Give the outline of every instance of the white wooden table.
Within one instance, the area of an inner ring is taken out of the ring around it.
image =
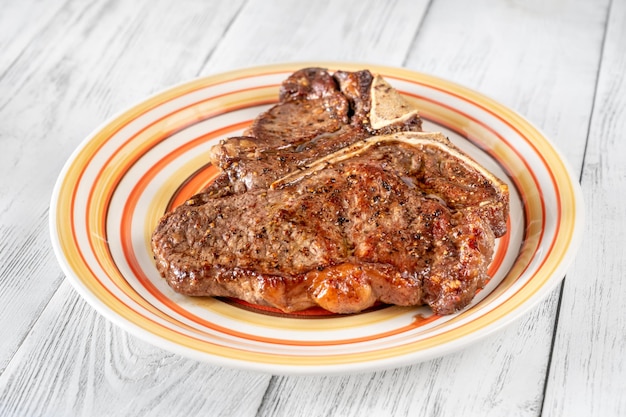
[[[207,1],[3,0],[0,13],[0,416],[139,416],[143,415],[330,416],[394,415],[403,416],[626,416],[626,244],[626,71],[626,0],[545,0],[399,0],[391,1],[357,0],[310,2],[251,0]],[[149,345],[110,324],[81,299],[67,282],[52,252],[48,230],[48,209],[53,184],[66,159],[87,134],[113,114],[165,87],[196,77],[243,67],[277,62],[336,60],[399,66],[440,76],[477,90],[513,108],[541,128],[559,148],[582,183],[587,214],[584,242],[562,285],[531,312],[506,329],[456,353],[401,369],[341,377],[284,377],[221,368],[190,360]]]

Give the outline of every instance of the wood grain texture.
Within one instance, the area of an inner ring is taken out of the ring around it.
[[[20,132],[10,125],[11,120],[0,112],[0,150],[0,251],[0,328],[7,329],[0,344],[0,374],[9,360],[11,354],[24,337],[29,327],[34,323],[45,304],[63,277],[60,273],[49,275],[47,282],[51,285],[36,286],[31,297],[16,300],[15,293],[36,280],[40,271],[55,262],[51,252],[40,241],[47,236],[47,205],[44,201],[39,212],[28,210],[23,212],[24,203],[20,209],[14,210],[21,202],[16,200],[18,190],[23,188],[23,181],[13,176],[13,172],[19,171],[20,160],[19,151],[25,147],[20,138]],[[7,78],[13,67],[24,53],[27,46],[37,34],[53,17],[62,5],[62,1],[49,1],[45,7],[39,7],[41,2],[35,1],[10,2],[3,5],[0,17],[0,97],[6,98],[9,93],[7,87],[10,84],[1,82]],[[21,327],[22,331],[11,332]]]
[[[255,416],[270,376],[229,370],[186,359],[140,341],[109,323],[89,306],[64,282],[54,296],[49,305],[0,379],[0,416],[152,416],[157,415],[180,416]]]
[[[250,0],[239,15],[201,73],[206,74],[242,67],[279,62],[308,61],[348,61],[400,66],[421,22],[428,5],[428,0],[396,0],[383,2],[372,0],[317,1],[305,7],[299,2],[280,0],[269,2],[261,0]]]
[[[27,45],[36,37],[38,32],[49,22],[63,5],[64,0],[25,0],[23,1],[5,1],[2,5],[2,11],[0,14],[0,52],[0,78],[20,56],[27,49]]]
[[[622,298],[626,292],[624,245],[623,237],[626,233],[626,207],[624,203],[626,192],[626,142],[624,138],[626,125],[626,2],[613,1],[604,47],[592,120],[582,179],[587,218],[585,234],[580,253],[567,276],[564,289],[558,328],[544,408],[544,416],[626,416],[626,306]]]

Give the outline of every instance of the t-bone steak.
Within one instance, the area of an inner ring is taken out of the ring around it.
[[[164,215],[153,234],[152,245],[158,270],[174,290],[186,295],[231,297],[292,312],[318,306],[335,313],[357,313],[378,303],[412,306],[428,304],[436,314],[449,314],[466,307],[488,279],[487,270],[493,256],[495,240],[506,232],[509,204],[508,187],[449,142],[443,134],[421,132],[421,121],[415,110],[381,78],[366,71],[329,73],[321,68],[298,70],[282,84],[279,103],[258,117],[244,137],[231,138],[214,147],[211,159],[223,171],[217,181],[176,209]]]

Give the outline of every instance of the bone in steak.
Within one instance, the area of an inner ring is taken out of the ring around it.
[[[267,188],[272,181],[322,157],[370,136],[403,131],[421,131],[421,120],[416,110],[380,76],[374,76],[367,70],[352,72],[337,71],[332,75],[324,68],[306,68],[296,72],[283,82],[279,94],[280,102],[258,117],[242,137],[230,138],[213,147],[210,161],[221,170],[221,174],[206,191],[204,198],[242,192],[256,188]]]
[[[218,182],[163,217],[151,238],[158,270],[174,290],[186,295],[231,297],[292,312],[318,305],[334,313],[358,313],[377,302],[407,306],[428,304],[436,314],[450,314],[466,306],[488,279],[487,268],[492,258],[496,238],[505,233],[508,210],[508,187],[456,148],[441,134],[420,132],[420,118],[385,84],[377,94],[374,89],[382,83],[364,73],[335,73],[333,77],[321,69],[308,69],[297,72],[283,83],[279,104],[257,118],[246,138],[231,138],[216,147],[212,159],[224,171]],[[305,117],[319,111],[319,120]]]

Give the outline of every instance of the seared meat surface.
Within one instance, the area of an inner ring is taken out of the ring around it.
[[[327,70],[318,68],[307,68],[296,72],[283,82],[279,94],[279,103],[258,117],[242,137],[229,138],[212,148],[211,162],[223,172],[206,191],[205,198],[243,192],[257,188],[267,188],[272,181],[320,158],[370,136],[402,131],[421,131],[421,120],[417,112],[388,84],[380,77],[374,77],[369,71],[347,72],[339,71],[332,75]]]
[[[302,169],[275,181],[268,187],[217,198],[200,194],[164,217],[155,231],[152,241],[159,271],[176,291],[191,295],[228,296],[289,311],[297,311],[316,305],[337,313],[355,313],[380,302],[401,305],[429,305],[437,314],[450,314],[467,305],[488,277],[486,272],[493,253],[495,235],[501,235],[508,208],[508,194],[505,186],[455,148],[440,134],[400,133],[393,135],[372,137],[306,165]]]
[[[487,269],[493,255],[495,239],[505,234],[509,205],[507,186],[455,147],[442,134],[421,132],[421,120],[416,110],[382,78],[367,71],[329,73],[326,69],[306,68],[291,75],[280,87],[279,103],[260,115],[243,136],[226,139],[212,149],[211,162],[222,171],[214,183],[160,220],[151,240],[158,270],[174,290],[186,295],[231,297],[292,312],[318,305],[334,313],[357,313],[379,302],[407,306],[428,304],[436,314],[450,314],[466,306],[488,279]]]

